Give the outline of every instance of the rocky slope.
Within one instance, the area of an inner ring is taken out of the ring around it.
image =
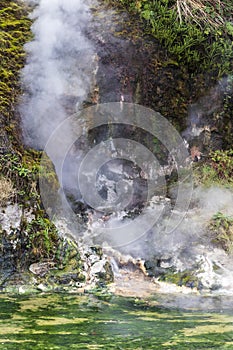
[[[31,9],[22,4],[1,2],[1,26],[4,43],[1,53],[3,59],[1,63],[1,159],[0,163],[1,209],[1,240],[0,275],[1,289],[6,291],[63,290],[70,289],[81,291],[113,281],[113,269],[118,275],[123,269],[141,271],[154,280],[172,282],[178,285],[203,290],[229,288],[228,280],[231,273],[228,245],[223,245],[230,240],[231,225],[225,226],[226,216],[219,225],[223,227],[222,236],[213,228],[211,235],[205,235],[210,231],[207,223],[211,222],[211,217],[219,211],[223,211],[223,215],[233,215],[225,209],[231,205],[232,192],[219,192],[214,188],[212,194],[205,190],[192,201],[193,211],[188,212],[183,226],[176,233],[179,238],[174,245],[174,249],[161,249],[168,243],[149,233],[145,240],[151,239],[151,246],[159,246],[153,251],[148,251],[143,240],[139,241],[137,245],[118,252],[108,247],[103,248],[90,242],[95,232],[95,225],[113,218],[91,213],[89,207],[67,193],[75,213],[80,219],[86,234],[85,239],[75,240],[65,222],[55,226],[49,219],[41,200],[38,180],[41,153],[23,145],[21,134],[19,114],[16,99],[19,105],[21,93],[19,75],[25,59],[23,45],[31,36],[29,28],[31,23],[26,16]],[[179,130],[189,143],[190,161],[194,161],[201,153],[203,158],[208,155],[210,150],[231,145],[232,117],[232,81],[230,77],[223,77],[219,80],[208,72],[196,74],[185,65],[175,64],[172,57],[157,39],[144,32],[143,24],[137,16],[114,11],[101,2],[94,2],[91,7],[92,19],[90,26],[85,31],[85,35],[93,45],[94,51],[90,73],[91,88],[83,103],[84,107],[100,103],[120,101],[138,103],[151,108],[161,113]],[[46,172],[43,176],[46,186],[56,192],[59,186],[53,165],[48,161]],[[62,103],[67,113],[73,113],[77,107],[77,96],[65,94]],[[174,180],[171,175],[168,181],[170,188],[159,200],[169,206],[168,210],[172,210]],[[109,129],[102,129],[91,132],[86,144],[87,149],[93,145],[94,140],[101,141],[104,135],[109,135]],[[215,194],[226,200],[215,208],[208,206],[208,200],[213,201]],[[124,212],[129,219],[141,214],[141,208],[136,207],[134,211]],[[200,178],[205,165],[198,162],[196,168]],[[148,137],[147,145],[154,148],[154,140]],[[154,201],[142,204],[150,210]],[[136,181],[141,184],[142,176],[137,174]],[[145,136],[139,133],[135,137],[139,139]],[[205,215],[198,221],[203,211]]]

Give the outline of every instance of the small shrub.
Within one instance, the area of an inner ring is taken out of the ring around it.
[[[158,1],[140,0],[121,0],[120,3],[112,0],[112,3],[117,6],[121,5],[126,8],[131,12],[138,15],[144,22],[145,31],[151,34],[161,42],[161,43],[173,57],[173,60],[176,65],[186,65],[193,71],[201,71],[203,72],[207,70],[215,72],[219,78],[224,74],[229,74],[232,70],[233,48],[232,35],[233,31],[231,14],[233,9],[232,3],[228,0],[224,0],[220,1],[216,0],[189,0],[185,1],[177,0],[164,0]]]
[[[217,212],[212,218],[210,223],[208,227],[209,232],[211,233],[212,239],[212,243],[216,244],[230,254],[233,250],[233,217],[225,215],[221,212]]]
[[[213,152],[210,153],[211,165],[214,170],[215,170],[217,175],[219,179],[226,179],[233,180],[233,149],[229,149],[231,150],[224,150],[226,151],[221,150],[217,150]]]
[[[219,185],[217,186],[232,187],[233,185],[233,150],[232,149],[228,150],[218,150],[210,152],[208,159],[203,163],[196,163],[194,166],[194,178],[196,185],[212,186],[214,184]]]
[[[39,216],[38,216],[27,224],[25,228],[25,232],[27,233],[29,241],[28,242],[28,248],[31,253],[31,259],[37,261],[45,258],[52,259],[55,257],[55,254],[59,240],[58,232],[55,226],[49,219]]]

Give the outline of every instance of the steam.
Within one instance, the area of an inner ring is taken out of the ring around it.
[[[217,113],[220,109],[223,103],[224,97],[227,94],[231,94],[233,89],[232,80],[232,75],[224,77],[217,82],[216,85],[211,88],[205,95],[200,97],[196,102],[190,105],[188,113],[188,117],[187,121],[188,127],[183,133],[184,137],[189,140],[200,135],[204,131],[209,128],[206,126],[213,126],[213,117],[210,115]]]
[[[208,235],[208,225],[213,215],[219,212],[231,216],[233,215],[233,192],[228,189],[213,186],[209,188],[198,187],[193,191],[192,202],[191,206],[187,212],[185,217],[178,226],[174,225],[174,229],[169,232],[165,232],[167,216],[170,216],[171,206],[169,201],[161,200],[160,206],[166,206],[165,214],[155,227],[148,232],[139,239],[124,247],[120,247],[120,251],[125,254],[129,254],[135,258],[139,258],[146,259],[156,257],[171,257],[178,256],[182,251],[186,250],[190,258],[192,254],[197,254],[196,248],[202,246],[207,248],[210,242],[210,239]],[[155,215],[154,207],[150,203],[149,207],[146,209],[151,211],[151,215]],[[175,213],[182,216],[183,213]],[[172,226],[172,221],[170,225]]]
[[[67,117],[78,109],[90,90],[94,52],[93,47],[85,33],[86,28],[91,19],[91,17],[87,3],[83,0],[27,0],[36,7],[30,16],[33,21],[32,30],[34,37],[25,47],[28,56],[26,65],[22,72],[22,80],[25,91],[21,107],[22,126],[25,142],[35,148],[44,149],[45,145],[53,132]],[[206,232],[206,226],[212,215],[219,211],[229,215],[233,215],[233,196],[230,190],[213,187],[209,189],[197,188],[193,194],[193,209],[188,210],[185,218],[179,226],[174,228],[173,232],[164,234],[163,227],[166,223],[166,216],[172,209],[171,203],[163,198],[158,205],[164,206],[164,218],[153,229],[135,242],[122,248],[122,251],[135,257],[146,258],[164,254],[175,254],[188,246],[190,251],[195,245],[202,243]],[[225,77],[209,94],[190,107],[189,120],[190,127],[186,131],[185,135],[191,139],[196,136],[195,132],[202,132],[206,119],[221,106],[221,97],[227,90],[229,81]],[[59,148],[68,149],[72,126],[66,125],[67,130],[62,129],[56,135],[55,149],[51,151],[62,154]],[[70,188],[74,182],[69,166],[77,160],[74,148],[74,155],[70,162],[68,158],[64,176],[71,181]],[[151,202],[146,210],[151,212],[151,216],[155,215],[155,211]],[[117,226],[120,220],[114,217],[109,219],[113,225]],[[97,230],[94,226],[90,229],[91,239]],[[128,232],[129,236],[133,236],[135,232]],[[125,222],[133,219],[126,217]],[[57,164],[57,169],[61,168],[61,164]],[[58,174],[59,180],[62,175]]]
[[[33,40],[24,46],[28,56],[26,65],[22,72],[22,81],[26,92],[21,107],[22,128],[24,133],[25,142],[33,147],[43,149],[44,146],[50,135],[59,124],[78,107],[80,103],[87,95],[90,85],[90,71],[93,54],[92,47],[85,34],[85,28],[91,17],[86,2],[82,0],[36,0],[28,2],[36,6],[30,17],[34,21],[31,29],[34,36]]]

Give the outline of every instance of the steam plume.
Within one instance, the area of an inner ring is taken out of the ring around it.
[[[22,81],[26,91],[21,108],[21,116],[25,142],[31,146],[43,149],[43,148],[51,133],[67,116],[71,112],[66,106],[74,106],[81,102],[86,96],[90,82],[88,68],[90,71],[92,52],[91,45],[85,35],[84,31],[87,24],[90,19],[90,15],[86,2],[81,0],[34,0],[28,2],[36,6],[30,17],[34,21],[31,29],[34,36],[33,40],[25,45],[28,56],[26,65],[22,72]]]

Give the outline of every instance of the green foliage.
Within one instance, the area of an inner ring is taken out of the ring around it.
[[[43,206],[41,202],[40,191],[40,185],[42,185],[47,194],[47,198],[49,202],[55,203],[57,192],[59,188],[59,184],[54,167],[51,161],[48,157],[43,156],[43,163],[41,163],[41,152],[33,150],[24,150],[22,154],[19,152],[11,152],[1,155],[0,162],[0,172],[4,178],[12,184],[14,189],[14,200],[24,206],[24,208],[28,207],[39,211]],[[48,203],[42,203],[46,206]]]
[[[214,184],[220,186],[229,187],[233,187],[233,150],[231,149],[229,150],[221,150],[211,151],[207,160],[203,163],[197,163],[194,166],[194,179],[197,185],[211,186]]]
[[[43,185],[51,189],[53,193],[57,191],[57,181],[53,166],[50,160],[44,157],[43,167],[41,169],[40,158],[41,153],[32,150],[28,151],[24,150],[23,154],[17,153],[8,153],[1,156],[0,163],[0,171],[6,179],[14,184],[14,201],[23,206],[23,211],[20,225],[20,229],[12,229],[12,234],[6,239],[10,246],[16,245],[16,251],[13,251],[17,265],[19,269],[24,269],[34,262],[49,260],[58,265],[59,269],[63,269],[71,265],[73,259],[75,256],[75,266],[81,268],[78,255],[78,247],[71,241],[65,240],[60,236],[56,227],[48,218],[43,208],[40,197],[39,188],[39,174],[43,181]],[[29,208],[35,218],[30,221],[24,216],[25,208]],[[82,279],[81,272],[78,278]]]
[[[58,233],[56,228],[54,224],[48,219],[38,215],[35,219],[30,222],[26,224],[25,231],[28,236],[28,248],[31,255],[31,259],[36,261],[46,258],[50,259],[54,259],[59,239]]]
[[[19,73],[24,64],[25,54],[23,46],[27,40],[31,37],[30,30],[30,21],[26,16],[26,12],[25,5],[21,5],[17,2],[2,0],[0,6],[0,113],[8,118],[14,108],[13,105],[16,100],[20,90],[19,77]]]
[[[121,0],[119,3],[133,13],[139,15],[141,19],[145,22],[145,31],[151,34],[162,43],[178,64],[187,65],[192,71],[205,71],[206,69],[215,71],[219,77],[232,71],[233,47],[232,37],[233,29],[231,18],[231,14],[233,10],[233,4],[228,0],[222,1],[220,6],[213,0],[204,2],[200,0],[196,1],[188,2],[165,0],[155,0],[151,1],[147,0],[133,0],[129,1],[125,0]],[[117,2],[111,1],[115,4]]]
[[[224,150],[226,151],[220,150],[213,151],[210,153],[211,165],[213,169],[214,169],[216,173],[218,178],[221,180],[226,180],[233,181],[233,149],[229,149],[231,150]]]
[[[23,203],[24,206],[33,206],[38,202],[39,198],[38,182],[38,178],[40,163],[40,153],[35,151],[27,152],[25,151],[23,155],[19,153],[7,153],[2,155],[0,161],[0,172],[8,179],[13,183],[15,189],[17,189],[15,194],[17,202]]]
[[[229,35],[233,37],[233,26],[232,22],[226,22],[225,27],[226,31]]]
[[[212,218],[208,228],[212,236],[212,242],[216,244],[225,250],[226,252],[231,253],[233,249],[233,217],[225,215],[221,212],[217,212]]]
[[[198,279],[192,271],[186,270],[185,271],[179,272],[173,272],[167,273],[159,278],[160,281],[165,281],[171,283],[173,283],[179,286],[183,286],[200,289],[201,288],[201,284]]]

